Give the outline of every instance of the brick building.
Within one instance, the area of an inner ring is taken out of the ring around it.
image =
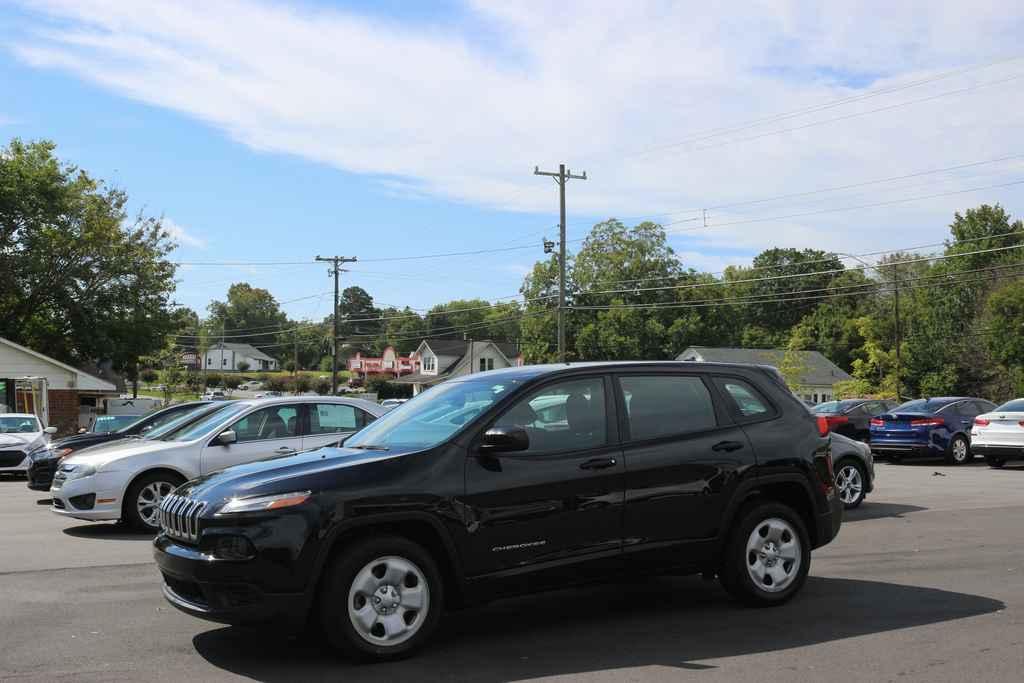
[[[76,368],[0,337],[0,382],[3,386],[0,396],[0,411],[34,412],[46,426],[56,426],[60,435],[73,433],[94,414],[100,398],[119,395],[118,388],[114,382]],[[45,386],[45,396],[40,394]]]

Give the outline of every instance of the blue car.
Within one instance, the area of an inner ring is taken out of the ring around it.
[[[943,458],[950,464],[959,465],[970,461],[972,456],[970,446],[970,435],[974,417],[995,409],[995,404],[987,400],[967,397],[942,397],[911,400],[870,420],[869,436],[872,452],[896,461],[906,457],[920,457]]]

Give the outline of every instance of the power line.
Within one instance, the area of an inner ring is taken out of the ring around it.
[[[775,130],[707,145],[696,146],[686,151],[701,151],[755,140],[775,135],[803,130],[810,128],[846,120],[862,116],[935,100],[944,97],[961,94],[988,87],[1004,84],[1024,76],[1024,74],[1018,73],[1005,78],[983,83],[978,83],[920,98],[867,110],[843,115],[786,128]],[[644,155],[679,147],[691,143],[683,142],[664,146],[654,151],[645,152]]]
[[[627,155],[627,158],[652,153],[677,146],[683,145],[753,128],[763,124],[793,118],[831,108],[917,87],[974,71],[1021,59],[1020,55],[948,71],[909,83],[897,85],[843,98],[741,122],[728,127],[722,127],[696,132],[678,142],[661,145]]]

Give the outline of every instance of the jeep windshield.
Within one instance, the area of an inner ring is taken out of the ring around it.
[[[392,448],[411,449],[426,449],[445,441],[513,390],[521,382],[505,378],[499,380],[471,379],[446,382],[430,389],[382,416],[345,442],[345,447],[373,450],[387,450]]]

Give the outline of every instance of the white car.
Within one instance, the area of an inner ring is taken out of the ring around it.
[[[56,427],[43,427],[35,414],[19,413],[0,414],[0,473],[26,473],[30,463],[28,453],[48,443],[49,437],[57,431]]]
[[[975,417],[972,427],[970,448],[973,453],[984,457],[991,467],[1002,468],[1008,460],[1020,459],[1024,458],[1024,399],[1015,399],[998,406],[995,410]]]
[[[59,467],[50,490],[53,512],[83,520],[122,520],[141,530],[158,531],[158,507],[164,497],[185,481],[232,466],[333,444],[387,412],[375,403],[353,399],[325,397],[288,397],[283,398],[226,402],[218,410],[155,439],[123,441],[82,450],[67,457]]]
[[[381,406],[389,410],[393,409],[406,402],[409,399],[399,398],[391,398],[389,399],[385,399],[380,402]]]

